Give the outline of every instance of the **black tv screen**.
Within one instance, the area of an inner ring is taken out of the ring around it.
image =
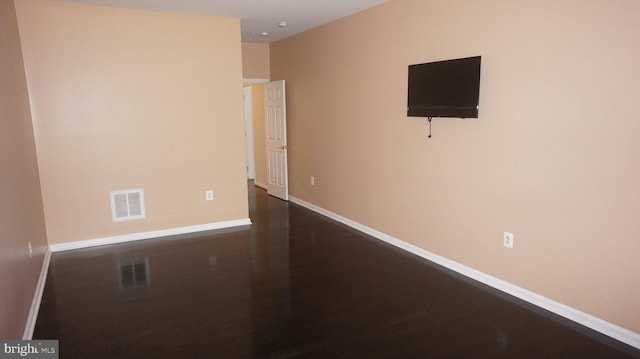
[[[411,65],[409,65],[408,76],[408,102],[407,115],[418,117],[443,117],[466,118],[478,118],[478,110],[481,56],[472,57]]]

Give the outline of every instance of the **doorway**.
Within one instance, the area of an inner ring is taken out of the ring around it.
[[[247,135],[247,142],[251,142],[253,149],[247,144],[247,153],[252,152],[254,160],[254,185],[269,191],[269,181],[278,193],[274,194],[272,189],[271,194],[281,199],[288,200],[288,163],[287,158],[288,152],[286,136],[286,98],[284,81],[253,80],[247,79],[244,84],[245,114],[251,113],[253,123],[247,123],[248,119],[245,116],[245,129],[252,128],[253,135]],[[268,105],[272,112],[272,132],[272,139],[277,140],[271,143],[273,152],[268,156],[267,145],[269,135],[266,128],[268,120],[266,113]],[[270,176],[268,167],[269,157],[272,159],[271,164],[273,170]],[[251,159],[247,158],[248,169],[249,171]],[[274,99],[279,103],[273,103]],[[269,104],[267,98],[271,100]]]

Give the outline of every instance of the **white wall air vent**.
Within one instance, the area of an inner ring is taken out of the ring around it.
[[[113,222],[115,222],[145,218],[144,193],[142,189],[132,189],[130,190],[111,191],[110,193],[112,217]]]

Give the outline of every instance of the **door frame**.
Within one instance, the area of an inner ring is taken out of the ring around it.
[[[243,87],[250,86],[254,84],[263,84],[268,82],[271,80],[264,78],[243,78]],[[266,180],[265,178],[261,179],[264,182],[259,182],[257,170],[258,165],[256,162],[256,177],[253,185],[267,190]],[[261,143],[261,142],[257,142],[255,137],[253,139],[254,154],[256,153],[256,149],[262,149],[266,154],[266,143]],[[252,112],[254,117],[262,115],[264,120],[264,107],[258,108],[254,108],[252,105]],[[254,160],[266,161],[266,158],[259,159],[254,157]],[[264,140],[264,135],[263,137],[260,141]],[[262,145],[258,148],[259,143]],[[255,136],[255,127],[254,129],[254,136]],[[258,110],[260,112],[257,116]]]
[[[245,140],[247,176],[248,180],[255,179],[256,175],[255,162],[255,153],[254,146],[255,146],[253,126],[253,99],[251,86],[243,86],[244,112]]]

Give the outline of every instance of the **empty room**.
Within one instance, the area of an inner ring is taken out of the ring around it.
[[[29,344],[54,345],[60,358],[195,357],[441,358],[527,357],[578,358],[640,358],[640,109],[640,3],[633,0],[544,1],[394,0],[315,1],[275,0],[3,0],[0,4],[0,190],[0,340],[18,349]]]

